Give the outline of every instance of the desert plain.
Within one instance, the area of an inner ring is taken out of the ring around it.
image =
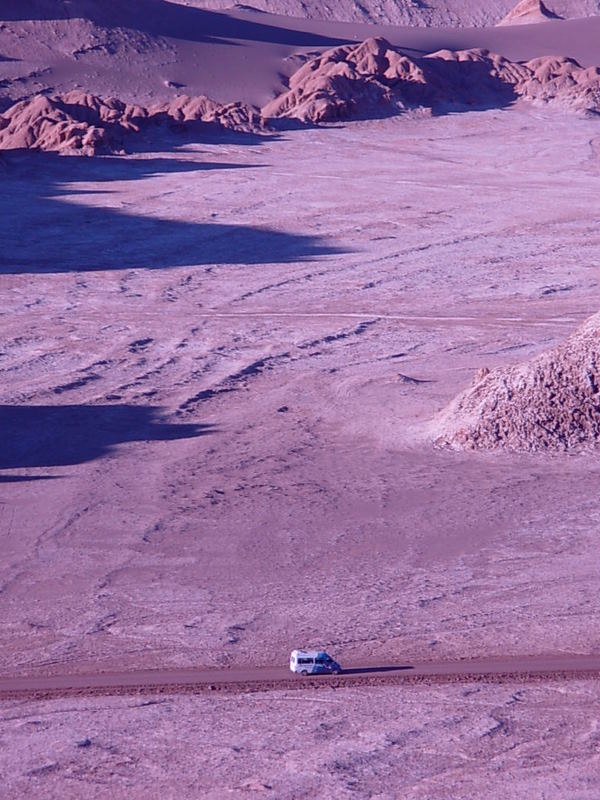
[[[0,604],[2,677],[200,667],[226,670],[286,665],[291,647],[321,645],[346,665],[378,665],[488,658],[597,654],[600,647],[598,453],[594,447],[558,452],[464,449],[439,445],[439,414],[483,373],[525,363],[558,346],[598,309],[600,130],[596,112],[517,98],[462,108],[407,108],[398,113],[230,130],[206,124],[195,130],[145,129],[114,151],[87,156],[31,146],[0,150],[1,206]],[[0,768],[7,797],[116,798],[328,797],[419,798],[598,798],[600,710],[597,677],[574,675],[421,684],[282,687],[239,693],[5,698],[0,711]],[[217,82],[216,44],[174,37],[213,63],[205,88],[194,73],[194,92],[260,105],[315,51],[367,24],[341,14],[342,23],[290,19],[291,40],[237,44],[249,51],[253,86],[239,64]],[[420,35],[472,47],[505,41],[515,62],[539,57],[546,34],[576,49],[583,67],[600,65],[600,52],[585,37],[598,18],[513,26],[389,29],[388,41],[414,55]],[[14,52],[5,63],[6,108],[35,92],[65,91],[69,58],[88,91],[119,85],[108,44],[100,70],[61,50],[59,62],[19,82]],[[38,11],[5,14],[0,43],[31,35],[61,42],[97,23],[84,2],[81,19]],[[142,88],[124,80],[126,102],[165,101],[178,87],[156,86],[150,70]],[[283,18],[238,9],[216,18],[230,26],[249,24],[285,31]],[[187,58],[151,30],[139,59]],[[111,29],[116,56],[132,25]],[[288,66],[276,74],[270,64],[281,57]]]

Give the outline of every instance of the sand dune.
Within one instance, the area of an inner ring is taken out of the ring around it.
[[[518,451],[569,451],[595,446],[600,440],[600,313],[590,318],[563,344],[529,362],[491,371],[483,370],[477,375],[475,384],[457,397],[438,418],[438,443],[461,449],[508,449]]]

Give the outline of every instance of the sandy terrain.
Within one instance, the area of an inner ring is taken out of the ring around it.
[[[517,101],[475,111],[413,110],[392,118],[244,133],[160,128],[140,136],[129,154],[82,158],[21,150],[0,153],[0,376],[0,542],[0,676],[164,670],[283,670],[293,646],[324,646],[344,664],[426,665],[473,658],[493,663],[596,657],[600,650],[598,450],[575,454],[462,451],[433,446],[431,421],[479,375],[513,375],[514,364],[543,364],[600,307],[598,197],[600,138],[598,119]],[[219,798],[228,796],[428,798],[597,798],[598,685],[572,679],[450,685],[343,685],[241,694],[5,701],[0,712],[0,770],[9,796]],[[380,35],[415,59],[441,48],[487,48],[515,62],[556,54],[576,58],[583,67],[599,65],[599,18],[491,28],[406,28],[279,17],[241,8],[225,14],[151,0],[16,3],[4,2],[0,27],[0,111],[33,94],[85,90],[148,106],[187,94],[262,105],[284,90],[301,63],[338,44]],[[498,0],[484,17],[469,16],[475,4],[457,0],[439,21],[497,22],[509,9]],[[346,16],[342,3],[330,6],[330,18]],[[103,102],[100,117],[111,119],[112,106]],[[549,10],[571,17],[557,1]]]
[[[194,144],[180,151],[94,159],[5,156],[2,265],[4,294],[2,519],[6,535],[2,579],[4,671],[88,662],[143,667],[284,662],[291,643],[322,643],[344,659],[429,659],[510,653],[593,652],[598,645],[596,459],[448,453],[424,445],[421,427],[485,366],[515,363],[562,340],[597,307],[596,122],[548,112],[514,111],[352,124],[346,128],[298,131],[273,139]]]
[[[598,720],[600,709],[596,682],[539,685],[516,682],[501,686],[474,684],[440,687],[385,688],[284,692],[235,696],[92,698],[80,703],[69,700],[29,703],[5,703],[0,711],[0,768],[7,797],[33,796],[125,800],[160,796],[166,800],[270,797],[292,800],[314,797],[438,800],[476,798],[596,800],[599,745]]]

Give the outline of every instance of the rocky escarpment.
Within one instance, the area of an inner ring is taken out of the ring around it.
[[[38,95],[15,104],[0,116],[0,150],[29,149],[91,155],[122,150],[130,136],[144,132],[155,126],[163,126],[172,130],[195,129],[199,131],[207,126],[217,130],[251,131],[261,128],[261,118],[255,110],[242,103],[222,105],[204,97],[180,97],[169,103],[148,108],[123,102],[115,98],[102,98],[80,91],[74,91],[61,96]]]
[[[411,58],[382,38],[372,38],[358,45],[348,45],[334,48],[308,61],[290,78],[288,90],[262,108],[264,118],[288,118],[312,123],[395,114],[407,109],[421,107],[437,113],[442,111],[504,106],[520,98],[542,102],[552,102],[574,110],[596,113],[600,110],[600,70],[595,67],[584,69],[571,59],[560,57],[545,57],[522,63],[516,63],[485,50],[474,49],[455,52],[444,50],[419,58]]]
[[[442,50],[420,58],[411,58],[382,38],[371,38],[360,44],[336,47],[308,61],[290,78],[289,89],[259,110],[243,103],[220,104],[205,97],[178,97],[167,103],[146,107],[77,91],[61,95],[38,95],[15,104],[0,116],[0,149],[31,149],[90,154],[123,150],[130,136],[146,132],[154,126],[200,133],[207,130],[259,131],[283,118],[311,124],[393,115],[411,109],[422,108],[434,113],[508,106],[519,99],[552,104],[577,112],[600,113],[600,68],[582,68],[574,60],[563,57],[545,57],[518,64],[481,48],[459,51]]]
[[[433,425],[434,437],[437,444],[458,449],[473,449],[527,451],[574,451],[596,447],[600,444],[600,313],[592,317],[564,343],[530,361],[514,366],[480,371],[473,385],[462,393],[438,416]]]

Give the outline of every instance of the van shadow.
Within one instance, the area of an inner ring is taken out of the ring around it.
[[[120,444],[135,442],[170,441],[199,437],[215,432],[214,426],[209,424],[174,424],[163,420],[160,408],[122,405],[70,405],[22,406],[0,405],[0,429],[3,433],[0,448],[0,470],[47,467],[60,467],[93,461],[110,453]],[[25,476],[1,475],[0,482],[15,482],[49,476]]]
[[[412,670],[415,668],[410,665],[398,665],[396,666],[364,667],[360,668],[355,668],[343,669],[343,675],[351,675],[374,674],[392,672]]]
[[[211,170],[260,170],[261,164],[202,163],[190,158],[65,157],[52,153],[6,153],[2,156],[3,191],[0,195],[0,274],[40,274],[138,268],[157,269],[185,266],[237,264],[252,265],[305,261],[344,251],[328,244],[320,237],[221,222],[214,218],[199,186],[196,201],[200,222],[167,219],[164,213],[142,216],[134,214],[135,204],[130,205],[114,190],[116,181],[141,181],[165,174],[198,172],[198,183],[202,173]],[[153,189],[160,210],[161,189],[167,206],[178,208],[171,196],[180,188],[172,182],[167,187],[157,182]],[[87,194],[107,196],[102,206],[85,203]],[[193,204],[195,196],[182,192],[180,205]],[[90,188],[76,185],[87,182],[97,184]],[[192,192],[199,183],[188,185]]]

